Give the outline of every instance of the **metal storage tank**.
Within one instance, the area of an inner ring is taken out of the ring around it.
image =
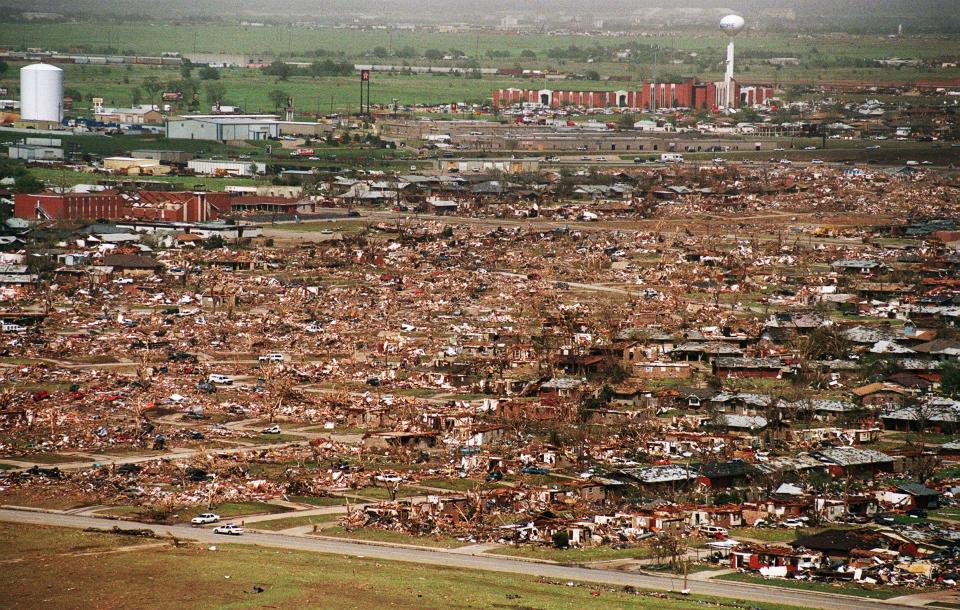
[[[21,119],[27,121],[51,121],[60,122],[63,118],[63,70],[53,65],[40,63],[26,66],[21,69]]]

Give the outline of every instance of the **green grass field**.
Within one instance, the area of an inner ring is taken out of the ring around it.
[[[713,30],[692,31],[656,38],[531,34],[518,35],[498,32],[460,33],[433,33],[381,30],[349,30],[284,26],[252,27],[219,24],[115,23],[56,23],[0,24],[0,45],[14,48],[39,47],[77,53],[102,51],[109,48],[132,54],[158,55],[164,52],[245,54],[254,57],[287,57],[303,59],[320,51],[323,55],[355,61],[373,61],[367,54],[377,47],[387,50],[387,57],[375,60],[380,63],[423,65],[423,53],[430,48],[445,51],[456,49],[487,66],[551,69],[595,69],[601,72],[647,77],[658,69],[653,65],[655,48],[660,73],[698,73],[703,79],[720,76],[725,39]],[[913,69],[885,70],[860,61],[895,56],[909,58],[939,57],[959,54],[960,40],[948,35],[909,36],[893,42],[881,35],[814,34],[801,37],[790,33],[747,31],[737,39],[738,65],[752,75],[791,78],[796,74],[818,74],[824,78],[865,78],[874,73],[897,79],[908,79],[927,74]],[[588,65],[560,58],[548,50],[576,46],[587,50],[602,47],[611,52],[636,43],[635,61],[614,63],[611,53],[587,52],[594,62]],[[802,66],[777,69],[763,61],[772,56],[799,57]],[[395,51],[412,47],[416,56],[400,59]],[[958,76],[955,69],[931,71],[936,75]],[[523,51],[535,53],[536,58],[521,58]],[[506,56],[490,59],[491,50]],[[455,65],[460,62],[434,61],[438,64]]]
[[[724,580],[747,583],[773,585],[787,588],[830,593],[882,600],[921,592],[920,590],[894,587],[886,587],[868,588],[852,583],[841,583],[833,584],[785,579],[769,579],[756,575],[741,573],[732,573],[715,577],[715,580]]]
[[[653,555],[650,546],[643,546],[625,549],[614,549],[608,546],[601,546],[589,548],[580,548],[558,549],[553,547],[543,546],[523,545],[514,547],[504,547],[488,551],[493,554],[547,560],[563,563],[579,563],[621,559],[635,559],[648,558]]]
[[[458,548],[468,544],[451,537],[441,536],[417,536],[405,533],[371,528],[364,528],[348,530],[341,526],[337,525],[330,527],[325,527],[318,535],[357,540],[361,540],[444,548]]]
[[[259,521],[247,524],[247,529],[257,529],[273,531],[277,531],[296,527],[313,525],[328,524],[336,521],[344,515],[339,514],[327,514],[303,516],[296,516],[265,521]]]
[[[690,610],[716,605],[716,599],[663,594],[628,593],[617,587],[541,582],[533,577],[301,552],[291,552],[229,544],[218,545],[215,552],[197,544],[178,548],[153,546],[117,553],[115,549],[152,541],[113,535],[52,528],[0,524],[0,544],[8,561],[0,578],[6,592],[3,607],[200,609],[213,608],[323,608],[333,610],[388,606],[400,609],[475,608],[575,610],[639,609]],[[788,610],[786,606],[753,603],[749,606],[764,610]]]

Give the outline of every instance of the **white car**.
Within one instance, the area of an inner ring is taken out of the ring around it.
[[[283,362],[285,358],[282,353],[272,353],[268,354],[257,357],[260,362]]]
[[[213,513],[203,513],[191,519],[191,523],[195,525],[201,525],[215,523],[219,521],[220,517]]]
[[[227,375],[217,374],[210,374],[208,377],[208,381],[211,383],[217,384],[232,385],[233,379]]]
[[[797,518],[789,518],[784,520],[782,524],[784,527],[791,528],[799,528],[805,526],[804,520]]]
[[[811,164],[816,165],[820,165],[824,164],[824,161],[820,159],[812,159],[810,162]]]
[[[241,535],[244,533],[242,528],[232,523],[227,523],[227,524],[213,528],[213,533],[217,534],[230,535]]]
[[[305,327],[305,331],[309,333],[319,333],[323,332],[323,327],[315,323],[309,325]]]
[[[403,478],[395,474],[386,473],[375,476],[375,479],[382,482],[389,483],[399,483],[403,481]]]
[[[280,434],[281,430],[279,425],[274,425],[269,427],[262,430],[262,434]]]

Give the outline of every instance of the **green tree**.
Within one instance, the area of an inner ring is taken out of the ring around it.
[[[133,87],[131,90],[131,103],[135,106],[140,104],[142,100],[142,91],[137,87]]]
[[[553,533],[551,538],[553,543],[556,548],[560,549],[564,549],[569,548],[569,535],[567,531],[557,531]]]
[[[218,249],[224,247],[225,243],[223,237],[218,234],[212,234],[204,243],[204,248],[209,250]]]
[[[7,72],[9,68],[9,65],[4,61],[0,61],[0,74],[3,74]]]
[[[180,67],[180,72],[181,76],[185,81],[191,78],[193,67],[189,62],[185,61]]]
[[[960,394],[960,362],[954,361],[945,361],[940,365],[941,379],[941,385],[942,393],[952,398],[957,398]]]
[[[163,85],[153,76],[145,78],[143,85],[143,89],[147,92],[149,102],[153,104],[157,95],[162,89]]]
[[[594,70],[587,70],[584,75],[584,79],[592,81],[596,81],[600,80],[600,75],[598,71]]]
[[[225,100],[226,94],[225,86],[221,83],[217,82],[208,82],[205,87],[205,96],[207,101],[212,104],[221,103]]]
[[[15,177],[14,192],[19,193],[37,193],[45,191],[45,184],[30,173],[24,173]]]
[[[270,65],[263,69],[264,73],[275,76],[281,81],[286,81],[292,73],[292,67],[284,62],[279,60],[274,60]]]
[[[208,66],[201,68],[198,72],[198,77],[202,80],[220,80],[220,75],[219,70]]]
[[[273,104],[275,109],[286,103],[286,101],[289,96],[287,92],[280,89],[274,89],[268,93],[268,97]]]

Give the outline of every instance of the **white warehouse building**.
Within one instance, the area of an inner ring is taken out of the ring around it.
[[[266,164],[249,161],[236,161],[220,160],[194,159],[187,162],[187,168],[193,171],[197,174],[206,175],[226,174],[232,176],[249,176],[266,172]]]
[[[191,115],[168,119],[166,123],[166,138],[204,140],[224,142],[234,140],[241,141],[274,139],[280,136],[280,123],[274,115],[235,115],[231,116],[211,115]]]

